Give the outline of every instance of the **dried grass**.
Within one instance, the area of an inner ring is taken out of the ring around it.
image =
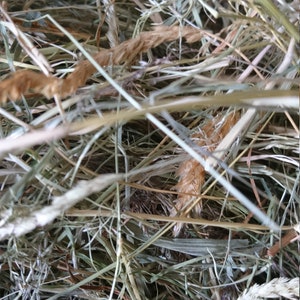
[[[97,70],[90,61],[86,60],[79,63],[71,74],[65,79],[61,79],[27,70],[19,71],[10,78],[0,83],[0,102],[6,102],[7,99],[14,100],[20,99],[21,96],[29,91],[37,93],[41,93],[48,98],[57,97],[64,98],[74,93],[77,89],[85,84],[88,78]],[[156,26],[153,31],[140,33],[138,37],[129,40],[109,49],[103,49],[93,57],[96,63],[103,67],[111,65],[118,65],[124,63],[130,65],[135,58],[140,54],[146,52],[150,49],[156,47],[162,43],[172,41],[181,37],[186,39],[189,44],[199,40],[202,34],[200,30],[190,27],[181,27],[175,26],[171,27],[161,26]]]
[[[273,297],[299,298],[300,117],[299,90],[299,1],[246,1],[242,2],[192,1],[75,1],[13,1],[2,2],[0,18],[0,102],[0,189],[0,299],[253,299]]]
[[[261,299],[266,298],[275,298],[284,297],[287,299],[295,299],[293,300],[299,299],[300,295],[299,290],[300,292],[300,277],[291,279],[283,278],[275,278],[268,283],[260,285],[256,284],[249,289],[249,290],[244,292],[238,299],[239,300]]]
[[[179,178],[178,182],[175,187],[178,194],[175,206],[170,213],[171,216],[176,216],[180,212],[184,212],[184,216],[190,212],[185,212],[185,206],[189,207],[189,210],[195,210],[195,215],[200,216],[202,208],[201,198],[197,202],[197,199],[201,193],[202,185],[204,184],[206,172],[204,167],[196,159],[187,159],[181,163],[177,171],[177,174]],[[237,121],[240,115],[236,111],[227,115],[220,114],[216,116],[212,116],[212,119],[202,126],[199,132],[192,134],[191,138],[197,146],[201,147],[202,151],[208,153],[213,153],[218,144],[230,131]],[[174,236],[179,236],[181,228],[183,224],[179,223],[173,229]],[[232,145],[227,145],[229,146],[223,149],[229,149]],[[224,156],[218,159],[224,160]]]

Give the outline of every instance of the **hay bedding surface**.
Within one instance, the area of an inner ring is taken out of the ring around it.
[[[104,1],[95,1],[10,1],[1,3],[0,99],[1,103],[0,178],[1,298],[6,299],[258,299],[281,296],[291,300],[299,297],[299,165],[300,161],[299,128],[299,1],[218,2],[214,1]]]

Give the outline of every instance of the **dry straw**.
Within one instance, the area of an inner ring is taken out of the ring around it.
[[[0,28],[0,110],[0,265],[1,299],[62,299],[69,298],[92,299],[253,299],[273,297],[299,298],[299,208],[300,156],[299,133],[300,124],[299,83],[299,1],[148,1],[102,0],[68,1],[20,1],[1,1]]]
[[[105,175],[99,176],[89,181],[81,181],[71,190],[60,196],[53,198],[52,204],[41,209],[32,212],[26,216],[24,216],[17,218],[13,222],[2,225],[0,229],[0,241],[8,238],[12,236],[19,237],[34,230],[35,228],[44,226],[54,221],[58,217],[82,200],[92,194],[100,191],[106,188],[106,187],[123,179],[124,175],[109,174]],[[12,212],[3,212],[4,215],[8,215]]]
[[[74,71],[65,79],[60,79],[31,71],[25,70],[17,72],[10,78],[0,83],[0,102],[5,103],[7,99],[14,100],[20,99],[21,95],[31,91],[44,94],[48,98],[56,96],[63,98],[75,92],[80,87],[84,85],[89,77],[96,71],[95,67],[87,60],[78,64]],[[143,53],[152,48],[156,47],[162,43],[172,41],[181,38],[185,38],[188,43],[193,43],[201,38],[202,32],[192,27],[181,27],[175,26],[171,27],[157,26],[154,31],[144,32],[137,37],[124,42],[110,49],[103,50],[94,56],[95,61],[101,66],[105,67],[112,64],[116,65],[124,63],[131,64],[139,54]]]
[[[248,290],[238,297],[238,300],[253,300],[258,299],[256,300],[267,298],[267,299],[272,298],[272,299],[281,297],[285,297],[286,299],[290,299],[294,300],[299,299],[300,295],[300,277],[291,279],[280,277],[282,278],[275,278],[269,282],[261,285],[255,284]]]
[[[182,215],[188,215],[191,209],[195,210],[195,214],[199,216],[201,215],[202,205],[201,200],[196,201],[205,181],[205,176],[206,174],[205,167],[200,164],[196,159],[188,159],[181,163],[177,171],[179,178],[179,180],[175,187],[175,188],[178,193],[178,197],[175,205],[170,214],[171,216]],[[207,153],[213,153],[221,140],[228,134],[237,121],[240,115],[237,111],[225,116],[222,114],[215,116],[204,125],[201,128],[199,132],[194,133],[191,137],[195,144],[203,149]],[[175,236],[179,235],[183,224],[180,223],[175,226],[173,231]],[[225,149],[229,149],[230,145],[227,147],[222,148],[225,153],[219,159],[223,160],[226,153]],[[186,207],[189,207],[188,211],[184,212]]]

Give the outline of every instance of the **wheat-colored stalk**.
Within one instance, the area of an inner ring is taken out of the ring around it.
[[[255,284],[249,289],[243,292],[243,294],[239,296],[238,300],[250,300],[266,298],[275,298],[284,297],[288,299],[299,299],[299,291],[300,287],[299,286],[300,278],[298,277],[291,279],[280,277],[281,278],[276,278],[267,283],[261,285]]]
[[[202,205],[201,201],[196,200],[200,194],[202,186],[205,181],[205,176],[206,172],[204,167],[199,162],[193,158],[183,161],[178,168],[177,173],[179,177],[179,181],[175,187],[178,193],[178,197],[175,204],[170,213],[171,216],[181,215],[188,216],[191,209],[199,216],[201,213]],[[191,138],[195,141],[198,146],[203,148],[207,153],[213,153],[220,142],[228,133],[237,121],[240,115],[240,112],[234,112],[225,116],[220,114],[210,120],[201,128],[199,132],[195,133]],[[179,223],[174,226],[173,233],[177,237],[184,223]],[[229,149],[222,149],[223,156]]]
[[[89,60],[84,60],[78,64],[74,71],[65,79],[63,79],[27,70],[16,71],[10,78],[0,82],[0,103],[5,103],[8,99],[12,100],[16,100],[20,99],[21,95],[31,91],[44,94],[48,99],[56,95],[63,98],[73,93],[80,87],[84,85],[87,80],[96,70],[93,64]],[[94,60],[101,66],[107,66],[113,64],[117,65],[123,63],[130,63],[140,54],[165,42],[169,42],[184,37],[187,43],[192,43],[198,41],[204,33],[200,30],[190,26],[184,27],[174,26],[170,27],[166,26],[156,26],[153,31],[145,32],[140,33],[137,37],[128,40],[110,49],[104,49],[94,56]]]

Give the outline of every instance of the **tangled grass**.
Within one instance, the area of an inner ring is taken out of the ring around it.
[[[256,299],[281,296],[291,300],[299,297],[300,118],[299,89],[300,40],[299,31],[300,1],[218,1],[82,1],[12,1],[1,3],[0,22],[0,101],[1,134],[0,147],[0,283],[1,299]]]

